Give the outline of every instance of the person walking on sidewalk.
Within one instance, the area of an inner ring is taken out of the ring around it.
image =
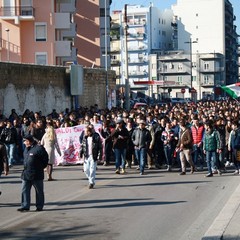
[[[0,179],[2,174],[4,171],[5,176],[7,176],[9,172],[8,160],[7,155],[7,151],[5,146],[4,143],[0,142]],[[0,190],[0,196],[2,193],[0,188]]]
[[[26,147],[24,151],[24,168],[21,175],[22,183],[22,193],[21,208],[17,209],[18,211],[23,212],[29,211],[30,209],[31,190],[32,186],[35,188],[36,198],[36,211],[42,211],[44,206],[44,187],[43,183],[44,177],[44,168],[46,168],[48,163],[48,155],[46,151],[43,146],[37,144],[32,135],[28,135],[24,137],[24,143]]]
[[[191,130],[187,127],[185,119],[181,119],[179,122],[180,126],[180,133],[179,140],[177,146],[177,148],[180,153],[180,157],[182,172],[181,171],[180,175],[185,175],[186,173],[186,160],[190,165],[191,169],[191,173],[194,173],[195,169],[195,168],[194,164],[192,160],[192,156],[193,140]]]
[[[150,132],[147,128],[146,130],[146,123],[144,120],[140,120],[139,122],[139,126],[133,131],[132,138],[133,143],[135,147],[135,155],[136,159],[139,164],[140,170],[140,175],[142,175],[144,174],[144,170],[147,159],[147,151],[149,147],[150,143],[152,139]]]
[[[84,136],[81,144],[79,154],[82,159],[84,155],[84,172],[86,175],[88,179],[89,183],[89,189],[95,188],[94,187],[95,183],[95,179],[97,163],[98,160],[102,160],[103,149],[102,142],[102,141],[99,134],[94,131],[94,128],[92,124],[88,125],[90,126],[86,126]]]

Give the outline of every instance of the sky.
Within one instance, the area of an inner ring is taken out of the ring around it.
[[[129,5],[136,4],[146,6],[146,7],[150,5],[150,3],[153,3],[153,5],[163,10],[166,8],[170,9],[172,4],[176,4],[177,0],[112,0],[111,9],[112,10],[119,10],[123,9],[125,4],[131,4]],[[240,36],[240,7],[239,0],[230,0],[233,6],[235,17],[236,15],[236,20],[234,23],[237,27],[237,32]]]

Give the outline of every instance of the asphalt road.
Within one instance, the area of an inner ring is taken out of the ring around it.
[[[123,175],[115,175],[113,166],[99,166],[97,173],[97,183],[94,189],[88,189],[88,185],[81,166],[74,166],[56,167],[54,173],[55,181],[51,182],[45,181],[45,190],[46,204],[43,212],[35,212],[35,195],[32,189],[32,201],[31,212],[20,213],[15,210],[20,207],[21,187],[21,166],[13,166],[10,175],[1,179],[2,196],[0,196],[0,239],[55,239],[112,240],[185,240],[190,239],[194,240],[201,239],[238,185],[240,176],[233,176],[231,171],[221,176],[216,175],[211,178],[204,178],[205,172],[200,172],[179,176],[177,171],[169,173],[162,170],[146,170],[146,175],[140,176],[137,170],[133,168]]]

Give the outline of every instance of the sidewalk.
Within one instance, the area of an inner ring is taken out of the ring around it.
[[[214,221],[213,223],[203,237],[202,240],[240,240],[240,187],[240,182],[239,184],[235,191],[229,199],[225,206]]]

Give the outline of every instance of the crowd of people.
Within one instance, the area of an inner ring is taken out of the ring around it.
[[[36,190],[36,210],[41,211],[44,205],[43,180],[45,167],[49,181],[53,180],[52,174],[55,157],[54,153],[55,149],[61,154],[54,129],[59,128],[72,127],[78,125],[85,125],[85,129],[79,138],[80,145],[79,156],[84,158],[84,171],[88,179],[90,189],[94,187],[96,171],[98,162],[107,165],[115,163],[115,174],[125,174],[127,168],[135,166],[141,175],[145,175],[145,169],[158,169],[163,168],[170,173],[175,168],[179,170],[181,175],[185,175],[189,164],[191,175],[196,171],[202,171],[206,163],[207,171],[206,177],[211,177],[215,174],[221,174],[227,171],[227,167],[231,166],[235,168],[234,175],[240,175],[240,103],[235,100],[229,99],[225,101],[200,101],[196,104],[192,103],[178,104],[167,104],[142,107],[128,111],[122,108],[100,109],[95,105],[89,108],[83,107],[73,110],[66,109],[62,112],[53,111],[45,116],[40,112],[33,112],[27,109],[23,114],[18,114],[13,108],[8,118],[0,111],[0,153],[1,157],[0,176],[3,172],[7,175],[11,167],[17,163],[23,163],[24,167],[22,175],[22,206],[19,211],[29,211],[30,205],[30,192],[32,185]],[[99,132],[94,129],[95,124],[102,125]]]
[[[240,164],[240,105],[238,101],[231,99],[223,101],[199,101],[198,103],[166,104],[142,107],[128,111],[122,108],[101,109],[96,105],[89,107],[81,107],[72,110],[68,109],[58,113],[54,108],[51,113],[44,115],[40,112],[33,112],[28,109],[22,114],[16,113],[15,109],[11,109],[11,114],[7,117],[0,111],[0,140],[6,151],[8,164],[4,160],[0,167],[0,172],[8,173],[8,168],[11,168],[14,164],[23,162],[23,154],[25,147],[23,143],[25,137],[31,135],[36,143],[43,146],[47,151],[49,159],[47,170],[48,180],[51,181],[54,162],[54,148],[61,154],[57,141],[54,129],[74,126],[83,124],[87,127],[79,140],[81,144],[80,155],[85,157],[84,164],[84,170],[89,179],[89,188],[93,188],[95,184],[95,174],[98,162],[108,165],[114,162],[116,174],[124,174],[127,168],[134,166],[138,169],[141,175],[145,175],[145,169],[157,169],[164,168],[170,172],[175,168],[179,170],[181,175],[185,175],[189,165],[191,174],[207,166],[207,171],[206,177],[211,177],[215,174],[221,174],[225,172],[227,167],[231,166],[235,168],[235,175],[239,174]],[[101,129],[97,134],[94,128],[94,124],[101,124]]]

